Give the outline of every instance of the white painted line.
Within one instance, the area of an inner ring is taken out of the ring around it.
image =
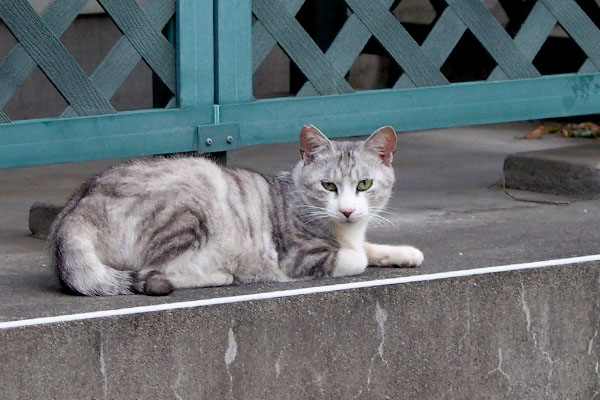
[[[586,256],[508,265],[446,272],[366,281],[284,290],[225,297],[221,297],[190,301],[178,302],[118,309],[45,317],[4,322],[0,322],[0,329],[4,329],[91,319],[180,309],[270,299],[339,291],[416,282],[427,281],[511,271],[582,263],[596,261],[600,261],[600,254]]]

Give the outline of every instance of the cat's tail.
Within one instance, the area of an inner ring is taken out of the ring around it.
[[[81,237],[66,239],[57,234],[52,239],[50,246],[52,260],[60,281],[64,288],[76,294],[93,296],[122,295],[128,294],[167,295],[173,291],[173,285],[161,272],[154,270],[136,271],[118,270],[102,263],[98,258],[91,242]]]

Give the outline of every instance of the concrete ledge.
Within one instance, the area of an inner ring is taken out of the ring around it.
[[[504,161],[504,173],[507,186],[513,188],[525,190],[564,195],[578,198],[591,199],[600,197],[600,143],[594,142],[585,145],[511,154]]]
[[[235,398],[239,399],[294,398],[424,399],[435,398],[516,398],[539,399],[593,398],[599,389],[598,380],[600,313],[600,263],[592,263],[531,269],[296,296],[14,328],[0,330],[0,375],[3,396],[10,398],[148,398]]]

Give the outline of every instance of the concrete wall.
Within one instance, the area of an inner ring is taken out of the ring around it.
[[[294,297],[30,327],[0,331],[0,377],[2,398],[219,399],[469,399],[592,399],[600,390],[599,357],[600,265],[556,267]]]

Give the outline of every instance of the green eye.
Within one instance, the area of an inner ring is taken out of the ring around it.
[[[323,181],[325,182],[321,182],[323,187],[324,188],[329,191],[337,191],[337,188],[335,184],[331,182],[329,182]]]
[[[357,190],[360,191],[365,191],[369,189],[372,186],[373,180],[370,179],[360,180],[357,186]]]

